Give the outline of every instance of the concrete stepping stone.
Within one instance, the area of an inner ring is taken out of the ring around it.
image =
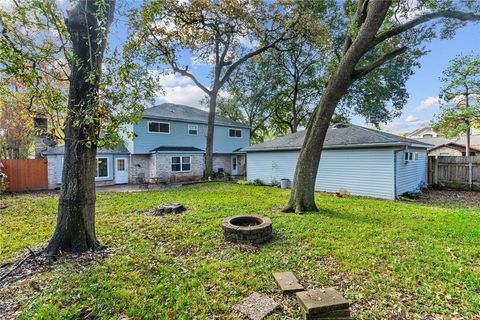
[[[303,286],[298,282],[298,280],[292,272],[277,272],[272,274],[276,282],[282,291],[283,293],[287,294],[305,290]]]
[[[280,305],[268,296],[264,294],[253,293],[233,306],[232,309],[241,313],[247,317],[252,320],[262,320],[278,308]]]
[[[298,292],[296,294],[298,302],[304,314],[304,319],[310,320],[315,319],[350,319],[349,303],[338,291],[333,288],[325,288],[321,289]]]

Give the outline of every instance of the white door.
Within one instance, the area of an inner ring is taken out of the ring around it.
[[[124,184],[128,183],[128,158],[115,158],[115,184]]]
[[[238,175],[238,161],[237,156],[232,156],[231,161],[231,175],[234,176]]]

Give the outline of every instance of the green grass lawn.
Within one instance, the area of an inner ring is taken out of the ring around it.
[[[354,197],[336,198],[327,194],[317,194],[317,201],[322,212],[297,215],[278,212],[288,199],[288,191],[275,188],[219,183],[210,183],[170,190],[135,193],[99,193],[97,204],[97,234],[102,244],[106,245],[111,253],[107,258],[85,264],[70,259],[57,261],[54,268],[32,280],[43,288],[39,291],[27,281],[18,288],[0,294],[14,294],[19,301],[23,319],[80,319],[86,316],[104,319],[231,319],[230,307],[252,292],[266,292],[282,304],[282,310],[270,317],[274,319],[299,319],[299,311],[279,294],[271,274],[276,271],[292,270],[302,282],[310,287],[336,286],[352,303],[355,319],[394,318],[408,310],[408,318],[418,319],[436,316],[452,319],[455,315],[473,319],[480,311],[480,213],[479,207],[439,206]],[[17,257],[28,246],[38,248],[46,244],[55,227],[57,198],[53,195],[23,196],[1,198],[0,203],[14,204],[0,212],[0,262]],[[273,222],[275,236],[273,241],[253,253],[223,242],[220,224],[223,217],[237,214],[261,214],[269,217]],[[155,206],[177,201],[189,207],[185,214],[156,217],[139,214]]]

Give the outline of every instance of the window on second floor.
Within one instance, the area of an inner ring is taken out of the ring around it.
[[[241,138],[242,136],[242,130],[240,129],[229,129],[229,137]]]
[[[148,132],[153,133],[160,133],[169,134],[170,132],[170,124],[165,122],[161,122],[149,121],[148,124]]]
[[[188,125],[188,134],[191,135],[196,135],[194,136],[198,135],[198,125]]]

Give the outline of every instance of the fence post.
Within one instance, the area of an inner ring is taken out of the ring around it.
[[[433,184],[436,185],[438,184],[438,169],[439,171],[438,164],[438,157],[436,156],[432,159],[433,161]]]
[[[472,190],[473,178],[472,161],[472,157],[470,156],[468,156],[468,182],[469,190]]]

